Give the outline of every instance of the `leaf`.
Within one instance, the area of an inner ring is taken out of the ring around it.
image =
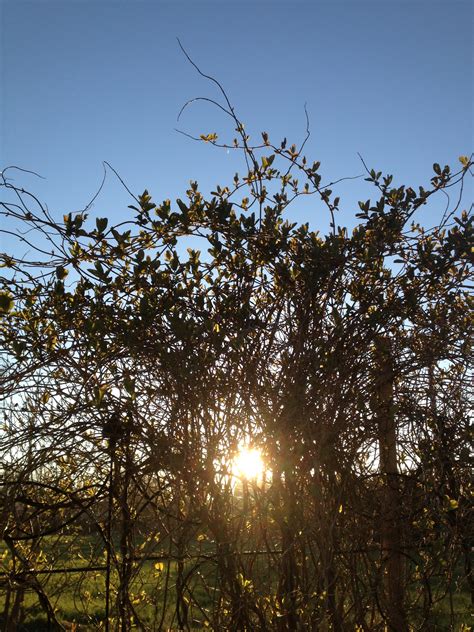
[[[164,563],[160,562],[156,562],[154,565],[154,567],[157,571],[162,572],[164,568]]]
[[[68,274],[68,270],[63,266],[58,266],[56,269],[56,276],[58,280],[63,280]]]
[[[180,199],[178,198],[176,201],[181,211],[185,214],[187,214],[189,210],[185,203]]]
[[[6,254],[2,254],[0,258],[0,268],[4,268],[4,267],[8,268],[12,267],[13,263],[13,259],[7,255]]]
[[[108,389],[108,385],[102,385],[97,388],[96,395],[96,402],[98,406],[100,406],[102,402],[103,398],[105,394]]]
[[[206,135],[202,134],[200,136],[201,140],[202,140],[205,142],[215,142],[218,138],[218,137],[216,133],[211,133]]]
[[[135,382],[131,378],[127,376],[124,380],[123,384],[126,391],[134,400],[135,396]]]
[[[170,262],[170,266],[173,271],[175,271],[178,269],[179,265],[179,260],[178,256],[176,252],[174,252],[173,256]]]
[[[6,292],[0,292],[0,313],[4,313],[3,314],[11,312],[14,306],[14,301],[10,294]]]
[[[106,228],[108,223],[108,219],[106,218],[97,218],[96,221],[97,230],[99,233],[103,233],[104,232]]]
[[[459,162],[465,167],[467,167],[468,166],[470,161],[468,156],[464,155],[460,155],[462,156],[459,156]]]
[[[103,267],[100,261],[97,261],[94,268],[88,269],[88,271],[96,277],[101,280],[107,281],[108,279],[108,273]]]

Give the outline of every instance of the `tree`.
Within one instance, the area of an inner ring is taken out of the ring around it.
[[[429,620],[434,606],[432,574],[443,569],[443,590],[450,591],[457,560],[468,551],[466,448],[471,296],[467,283],[471,272],[472,218],[465,212],[455,217],[459,205],[432,230],[423,230],[414,215],[437,192],[460,188],[473,163],[463,156],[458,173],[435,164],[430,189],[393,186],[391,176],[366,170],[379,199],[360,203],[359,224],[352,234],[335,223],[340,201],[322,181],[319,162],[310,166],[300,147],[272,144],[266,133],[254,147],[227,99],[225,108],[235,123],[239,139],[229,146],[243,152],[249,168],[243,177],[236,174],[232,187],[219,187],[207,201],[192,181],[184,201],[155,203],[147,190],[133,202],[129,221],[113,227],[106,218],[90,219],[88,210],[56,220],[33,195],[12,184],[3,171],[2,189],[11,196],[1,204],[7,231],[36,254],[27,259],[14,247],[2,256],[4,271],[0,296],[4,425],[0,442],[3,458],[2,530],[13,561],[3,617],[11,629],[18,624],[24,588],[34,588],[49,619],[57,619],[41,570],[41,546],[52,533],[58,537],[48,562],[55,563],[63,537],[93,531],[104,545],[91,553],[88,563],[104,562],[107,626],[128,631],[133,621],[145,629],[162,629],[172,621],[185,630],[194,619],[215,629],[291,630],[318,627],[403,630]],[[241,440],[260,446],[271,473],[266,484],[244,482],[241,497],[236,493],[229,463]],[[324,236],[286,220],[288,206],[301,196],[315,195],[331,216],[330,234]],[[155,598],[139,588],[150,558],[158,559]],[[190,237],[207,249],[184,248]],[[215,133],[200,139],[219,146]],[[153,620],[145,611],[152,603]]]

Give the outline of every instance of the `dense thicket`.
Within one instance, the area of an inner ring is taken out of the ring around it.
[[[4,541],[3,618],[5,629],[16,630],[27,610],[27,594],[35,594],[48,619],[59,626],[65,617],[58,596],[73,584],[77,614],[82,611],[100,629],[188,629],[201,625],[217,630],[389,630],[427,629],[444,597],[473,584],[469,560],[469,393],[472,298],[469,293],[474,225],[458,197],[435,228],[419,227],[416,212],[436,195],[451,189],[456,199],[473,164],[463,156],[457,173],[436,164],[429,189],[395,186],[391,177],[367,170],[377,200],[359,203],[359,225],[351,232],[335,224],[340,200],[321,181],[319,162],[310,166],[298,148],[272,144],[265,133],[261,147],[252,147],[241,125],[235,147],[244,151],[249,170],[206,200],[193,182],[184,201],[156,203],[146,190],[130,207],[130,220],[117,225],[84,211],[55,219],[41,203],[7,177],[19,172],[3,171],[3,233],[11,247],[2,256],[0,312],[2,411],[1,527]],[[302,195],[313,195],[332,220],[326,236],[289,221],[288,206]],[[262,481],[231,476],[231,460],[242,443],[260,448],[267,470]],[[62,574],[60,582],[38,571],[65,567],[65,548],[78,565],[96,567],[102,612],[92,612],[84,574]],[[217,145],[216,135],[201,138]]]

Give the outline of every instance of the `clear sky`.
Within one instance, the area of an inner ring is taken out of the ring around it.
[[[196,96],[218,97],[215,87],[197,75],[176,45],[178,36],[195,61],[224,84],[239,116],[252,135],[265,129],[276,142],[286,136],[290,142],[300,142],[305,132],[304,103],[310,115],[312,136],[306,148],[309,159],[322,161],[322,174],[329,180],[363,173],[357,152],[361,152],[369,166],[395,175],[396,182],[410,185],[427,184],[433,162],[456,165],[458,156],[472,151],[473,31],[472,0],[357,0],[217,1],[60,0],[1,0],[1,76],[0,169],[12,163],[39,172],[46,180],[20,179],[59,215],[84,207],[101,181],[103,159],[110,162],[136,194],[148,188],[156,201],[183,196],[190,179],[197,179],[204,190],[229,183],[243,162],[234,155],[190,140],[174,131],[175,126],[194,134],[214,132],[232,140],[233,128],[217,110],[201,102],[187,109],[177,125],[176,117],[184,102]],[[130,201],[111,177],[92,212],[124,219]],[[340,223],[351,223],[357,200],[369,198],[371,192],[363,181],[340,184],[343,211]],[[326,227],[326,218],[316,201],[294,208],[294,218]]]

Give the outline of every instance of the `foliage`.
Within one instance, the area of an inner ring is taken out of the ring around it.
[[[392,176],[366,169],[377,199],[360,202],[359,223],[352,233],[335,223],[341,200],[323,183],[319,161],[311,165],[298,147],[272,143],[266,133],[255,147],[228,102],[226,110],[236,124],[237,139],[227,146],[243,153],[249,168],[228,187],[217,187],[208,201],[193,181],[184,200],[155,202],[147,190],[133,202],[129,220],[116,225],[85,210],[56,220],[35,197],[2,175],[4,232],[17,241],[3,255],[0,299],[2,358],[2,530],[8,558],[3,583],[5,629],[20,625],[25,595],[33,591],[48,619],[60,625],[54,604],[58,585],[39,572],[63,564],[65,538],[90,536],[98,544],[86,554],[71,548],[85,566],[99,567],[110,629],[204,626],[214,630],[382,629],[424,629],[440,601],[456,590],[456,581],[472,590],[468,520],[469,498],[468,454],[472,252],[473,218],[460,208],[462,197],[435,228],[423,229],[415,215],[435,195],[460,191],[473,162],[462,156],[458,172],[435,164],[429,189],[394,185]],[[264,481],[234,480],[229,463],[243,441],[261,449],[269,470]],[[325,236],[288,220],[288,206],[311,194],[331,217],[330,232]],[[153,590],[136,589],[154,559]],[[199,139],[219,147],[219,139],[211,132]]]

